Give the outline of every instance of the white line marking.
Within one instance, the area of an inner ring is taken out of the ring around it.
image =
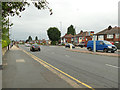
[[[25,60],[23,59],[16,59],[16,62],[25,62]]]
[[[66,57],[70,57],[71,56],[65,55]]]
[[[105,64],[105,65],[110,66],[116,68],[120,68],[120,67],[114,66],[109,64]]]

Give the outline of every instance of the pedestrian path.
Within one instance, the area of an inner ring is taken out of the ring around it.
[[[2,70],[0,70],[0,90],[2,89]]]
[[[82,50],[72,49],[67,49],[67,51],[71,51],[76,52],[84,53],[97,55],[109,56],[116,57],[120,57],[120,53],[111,53],[99,52],[95,52],[95,53],[91,51],[86,50]]]
[[[55,74],[50,71],[26,54],[20,49],[15,46],[13,46],[10,50],[6,52],[5,56],[3,58],[3,78],[2,76],[3,80],[3,88],[72,88],[72,86],[71,86],[65,81],[59,77]]]

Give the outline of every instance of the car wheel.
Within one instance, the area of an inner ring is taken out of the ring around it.
[[[90,46],[88,49],[90,52],[92,50]]]
[[[83,48],[83,46],[80,47]]]
[[[36,50],[32,49],[32,53],[33,52]]]
[[[40,48],[37,50],[40,51]]]
[[[111,53],[114,53],[116,51],[111,51]]]
[[[108,50],[106,48],[102,51],[104,52],[108,52]]]

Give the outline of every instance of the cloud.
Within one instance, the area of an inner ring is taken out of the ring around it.
[[[34,35],[32,36],[38,35],[39,37],[41,32],[42,34],[41,38],[45,38],[48,39],[47,35],[47,31],[49,27],[56,27],[59,29],[61,29],[60,21],[62,24],[62,30],[60,30],[62,33],[63,36],[67,31],[67,29],[71,24],[75,26],[73,27],[76,27],[76,32],[79,33],[81,29],[82,30],[93,30],[96,32],[108,27],[110,25],[114,26],[118,25],[118,9],[118,0],[114,1],[116,0],[46,0],[49,2],[49,6],[53,9],[53,15],[48,15],[51,13],[47,10],[39,10],[32,5],[29,6],[31,7],[26,7],[26,9],[25,11],[21,13],[22,18],[16,17],[17,16],[11,18],[11,20],[14,24],[12,30],[16,35],[14,36],[16,40],[17,39],[27,39],[25,38],[29,35]],[[24,33],[24,37],[23,35]]]

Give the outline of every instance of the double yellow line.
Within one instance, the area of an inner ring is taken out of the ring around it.
[[[88,85],[75,78],[68,74],[59,69],[48,63],[41,59],[30,53],[22,49],[20,49],[28,55],[32,57],[32,58],[40,63],[42,62],[43,63],[49,66],[53,69],[57,71],[58,71],[64,75],[65,75],[78,83],[79,83],[86,87],[92,89],[90,90],[95,90],[95,89]]]

